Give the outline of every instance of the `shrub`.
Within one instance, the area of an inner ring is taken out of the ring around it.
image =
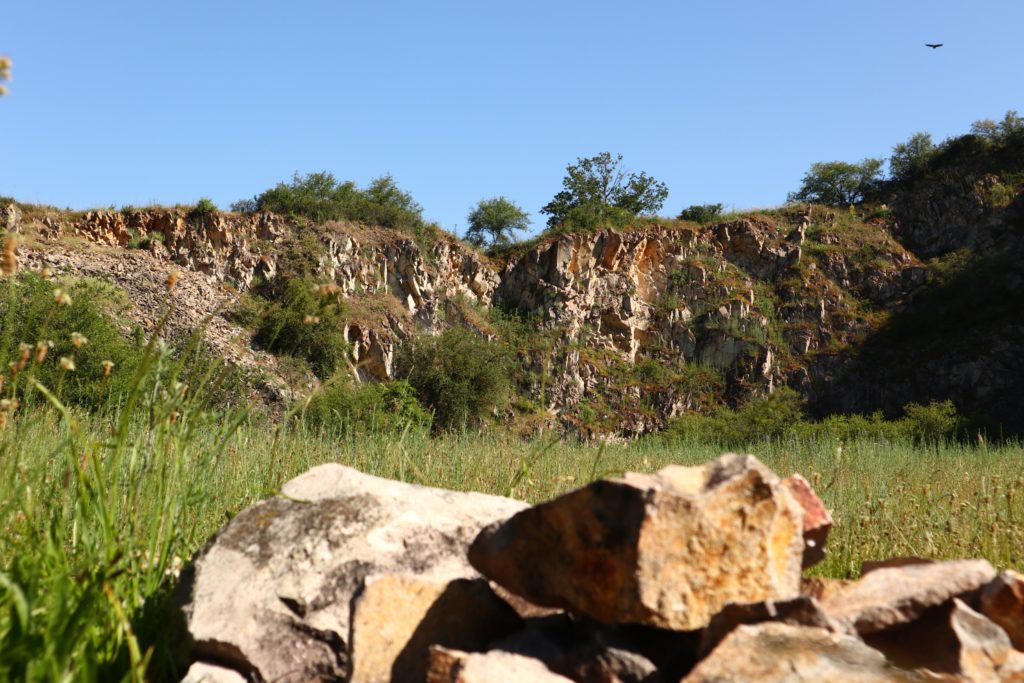
[[[509,354],[505,348],[482,338],[476,334],[463,328],[452,328],[437,336],[423,335],[407,340],[398,353],[397,375],[407,380],[414,389],[419,400],[434,412],[434,430],[453,430],[481,424],[486,415],[506,400],[508,389]]]
[[[214,214],[218,211],[218,208],[214,202],[209,198],[203,197],[197,203],[188,213],[188,217],[192,219],[202,218]]]
[[[289,216],[307,218],[317,225],[332,220],[349,220],[398,229],[418,230],[424,226],[421,207],[415,202],[410,194],[400,189],[390,175],[374,179],[365,190],[360,190],[352,181],[338,182],[331,172],[319,172],[301,176],[296,173],[290,183],[281,183],[257,196],[254,207],[248,203],[242,204],[242,208],[273,212]]]
[[[123,291],[98,280],[80,279],[56,284],[32,273],[24,273],[5,284],[11,288],[0,299],[0,320],[3,324],[0,357],[23,367],[18,377],[8,379],[10,392],[23,392],[30,376],[57,394],[64,402],[97,409],[109,400],[116,400],[126,392],[136,365],[137,350],[120,332],[113,317],[128,305]],[[109,371],[105,370],[105,362],[113,363]]]
[[[303,418],[307,425],[322,432],[343,437],[378,434],[401,433],[405,428],[424,429],[429,428],[432,418],[416,398],[414,389],[409,383],[403,380],[373,384],[354,384],[351,378],[346,375],[329,383],[311,398],[303,413]]]
[[[699,223],[706,223],[714,220],[720,217],[724,208],[724,204],[719,203],[715,204],[692,205],[682,210],[678,217],[681,220],[691,221]]]
[[[233,212],[248,214],[257,213],[259,210],[258,198],[254,197],[247,199],[242,199],[232,203],[229,208]]]
[[[693,414],[681,416],[670,421],[664,436],[670,440],[687,440],[717,444],[729,447],[737,447],[769,439],[777,439],[796,427],[802,420],[801,399],[796,392],[788,388],[782,388],[763,398],[756,398],[737,409],[725,407],[718,409],[711,417]]]
[[[955,438],[963,422],[951,400],[946,400],[941,402],[933,401],[926,406],[915,403],[907,404],[904,408],[905,416],[901,421],[907,434],[917,443],[933,444],[948,441]]]
[[[253,340],[268,351],[290,355],[306,360],[315,374],[322,379],[330,377],[343,362],[348,349],[348,344],[342,331],[343,311],[340,299],[329,287],[318,287],[311,279],[299,278],[286,282],[279,300],[271,303],[258,321]]]

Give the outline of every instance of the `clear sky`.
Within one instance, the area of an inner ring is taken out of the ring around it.
[[[671,192],[662,213],[671,216],[689,204],[719,202],[738,209],[781,204],[813,161],[883,156],[916,131],[929,131],[938,139],[966,132],[972,121],[1024,110],[1024,2],[1017,0],[832,0],[607,2],[602,0],[488,2],[329,0],[29,1],[7,0],[0,15],[0,51],[15,62],[9,96],[0,100],[0,195],[76,208],[147,203],[191,203],[205,195],[223,207],[300,173],[323,170],[361,184],[388,172],[425,207],[425,216],[461,233],[469,207],[482,198],[505,194],[531,213],[536,230],[544,225],[538,211],[558,190],[567,163],[606,150],[624,155],[626,166],[666,182]],[[925,42],[946,43],[938,51],[923,47]]]

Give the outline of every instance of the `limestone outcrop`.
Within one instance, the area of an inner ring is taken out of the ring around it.
[[[1023,370],[1019,321],[1008,318],[993,331],[973,324],[958,344],[945,345],[948,334],[939,335],[917,355],[928,361],[910,366],[897,360],[905,351],[901,338],[887,341],[883,333],[906,318],[904,336],[927,326],[949,324],[926,305],[936,271],[896,241],[893,231],[909,244],[928,243],[935,224],[952,240],[967,220],[984,237],[944,245],[941,250],[966,247],[993,261],[976,265],[999,286],[978,295],[1015,300],[1021,287],[1019,244],[1012,229],[1015,194],[1005,208],[992,205],[989,197],[1009,193],[1006,179],[997,177],[953,198],[927,200],[927,187],[894,203],[891,218],[870,217],[821,207],[786,207],[710,225],[658,221],[623,229],[546,236],[523,251],[487,258],[440,231],[423,235],[351,223],[308,226],[270,214],[198,213],[181,209],[98,210],[81,213],[8,205],[0,219],[27,238],[23,251],[35,263],[68,253],[76,264],[58,272],[110,273],[123,287],[131,281],[110,264],[113,254],[123,256],[139,274],[177,268],[217,294],[194,297],[181,308],[195,312],[176,327],[195,330],[195,318],[225,318],[240,295],[258,284],[292,276],[286,261],[313,250],[315,277],[337,286],[344,300],[350,368],[365,382],[393,379],[397,346],[410,336],[464,325],[487,337],[500,336],[489,322],[495,308],[516,313],[542,340],[518,351],[524,370],[515,389],[539,409],[526,421],[538,429],[556,428],[586,438],[641,435],[664,427],[672,418],[766,396],[785,385],[798,391],[820,415],[842,412],[897,414],[907,402],[954,397],[962,411],[991,414],[1012,430]],[[262,394],[274,400],[306,393],[317,385],[312,375],[287,387],[275,364],[237,347],[227,358],[266,372]],[[136,302],[135,322],[158,317],[149,297]],[[940,208],[953,201],[984,208],[945,211]],[[940,207],[918,215],[918,200]],[[944,221],[929,222],[919,217],[941,214]],[[218,340],[218,351],[233,346]],[[954,290],[938,299],[957,298]]]

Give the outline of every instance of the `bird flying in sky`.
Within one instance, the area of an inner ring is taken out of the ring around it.
[[[925,44],[926,46],[930,48],[935,49],[939,48],[943,46],[944,45],[940,43],[938,44]]]

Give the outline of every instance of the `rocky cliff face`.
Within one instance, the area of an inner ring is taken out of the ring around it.
[[[425,237],[347,223],[302,229],[274,215],[191,214],[181,210],[96,211],[74,214],[31,207],[7,207],[3,216],[9,228],[25,234],[23,250],[35,264],[94,276],[108,270],[139,304],[135,322],[149,321],[162,276],[147,278],[144,273],[180,269],[190,286],[185,329],[212,315],[226,356],[275,377],[274,360],[244,344],[246,332],[229,324],[222,315],[239,293],[281,276],[282,261],[298,249],[312,249],[319,278],[336,284],[348,302],[345,335],[351,344],[351,363],[363,379],[382,380],[393,377],[396,346],[409,335],[465,324],[488,336],[501,334],[487,319],[499,310],[524,322],[533,340],[517,349],[528,373],[516,379],[546,419],[585,434],[612,432],[635,435],[659,428],[672,416],[765,395],[787,384],[805,394],[813,411],[894,409],[922,397],[964,398],[968,407],[1005,395],[1006,377],[1021,379],[1017,336],[998,333],[985,348],[965,359],[934,352],[922,375],[885,382],[883,370],[866,366],[864,350],[884,350],[885,362],[899,364],[900,343],[886,337],[935,286],[934,270],[896,240],[897,236],[926,257],[966,246],[988,255],[1006,254],[1007,244],[1020,245],[1019,196],[996,190],[1007,181],[984,177],[956,197],[924,189],[893,201],[892,215],[856,215],[848,211],[798,207],[760,212],[711,226],[665,221],[627,230],[553,236],[502,260],[489,260],[444,233]],[[1011,262],[1003,294],[1020,293],[1022,278]],[[133,291],[151,279],[150,294]],[[937,390],[922,393],[922,382]]]

